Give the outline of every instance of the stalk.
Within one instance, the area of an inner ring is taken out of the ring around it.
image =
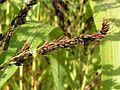
[[[33,54],[33,59],[32,66],[32,70],[31,83],[31,90],[37,90],[36,81],[36,73],[35,75],[36,71],[35,73],[36,69],[36,64],[37,54]]]
[[[23,75],[23,66],[20,67],[20,73],[19,71],[20,78],[19,82],[20,90],[23,90],[23,85],[22,81]]]
[[[85,70],[83,71],[85,72],[83,78],[83,82],[81,88],[81,90],[84,90],[85,84],[86,86],[88,72],[89,72],[89,66],[91,59],[91,54],[89,52],[87,61],[86,65],[84,65]]]

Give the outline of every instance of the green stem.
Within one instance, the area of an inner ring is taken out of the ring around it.
[[[20,67],[20,73],[19,71],[20,78],[19,82],[20,90],[23,90],[23,85],[22,81],[23,75],[23,66]]]
[[[87,64],[84,66],[85,70],[84,73],[85,71],[83,78],[83,83],[81,87],[81,90],[84,90],[85,84],[86,86],[88,72],[89,70],[89,66],[91,58],[91,54],[89,52]]]
[[[35,75],[36,68],[36,64],[37,54],[33,54],[33,59],[32,66],[32,70],[31,83],[31,90],[37,90],[36,81],[36,75],[35,77],[36,73]]]

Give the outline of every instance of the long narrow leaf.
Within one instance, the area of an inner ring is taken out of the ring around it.
[[[104,18],[108,19],[110,22],[110,30],[104,39],[100,44],[101,44],[100,47],[100,51],[101,61],[103,68],[103,75],[102,82],[103,88],[101,89],[106,90],[119,90],[120,88],[120,56],[119,58],[120,50],[120,24],[118,23],[120,19],[120,12],[119,14],[120,8],[120,3],[118,1],[120,0],[98,0],[96,1],[91,1],[91,6],[95,15],[95,17],[94,18],[97,29],[100,28],[101,23]]]
[[[4,61],[0,63],[2,63],[6,62],[17,52],[18,52],[19,49],[23,47],[22,46],[26,39],[30,45],[30,50],[35,50],[39,44],[40,45],[43,42],[48,34],[52,31],[52,27],[50,25],[36,22],[30,22],[30,23],[23,25],[15,30],[15,31],[10,42],[10,44],[8,50],[4,52],[4,53],[0,55],[0,61]],[[0,81],[0,88],[2,88],[2,87],[7,80],[14,74],[18,67],[14,66],[12,66],[8,67],[3,73],[1,70]]]

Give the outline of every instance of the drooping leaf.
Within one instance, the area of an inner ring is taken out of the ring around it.
[[[0,61],[2,61],[1,63],[7,62],[12,56],[16,54],[16,52],[18,52],[20,48],[22,48],[23,43],[27,40],[27,41],[30,45],[30,50],[33,51],[39,46],[37,45],[39,45],[44,42],[47,36],[52,30],[53,29],[50,25],[42,23],[34,22],[28,22],[28,23],[23,25],[19,27],[15,30],[11,39],[10,42],[8,50],[7,50],[3,53],[0,55]],[[17,67],[14,65],[9,67],[4,71],[0,71],[1,72],[0,79],[0,88],[2,88],[2,87],[7,80],[14,74],[18,67]]]
[[[120,3],[118,1],[120,0],[99,0],[95,1],[91,1],[91,6],[93,11],[95,15],[94,20],[95,20],[96,28],[99,29],[101,28],[102,20],[104,19],[108,19],[110,22],[110,31],[108,31],[108,33],[101,43],[100,47],[100,51],[101,61],[103,68],[103,73],[102,84],[103,90],[119,90],[120,88],[120,60],[119,56],[120,52],[120,39],[119,41],[120,35],[120,24],[118,23],[120,19],[120,12],[119,14],[120,8]]]
[[[63,86],[64,81],[64,77],[65,73],[62,63],[63,65],[65,58],[65,51],[63,50],[61,50],[56,53],[52,53],[50,57],[51,61],[51,66],[53,81],[54,83],[53,84],[55,89],[58,90],[64,90],[64,84]]]

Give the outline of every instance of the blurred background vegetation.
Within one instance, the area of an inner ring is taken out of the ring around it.
[[[42,46],[45,42],[49,42],[59,38],[67,36],[71,38],[78,36],[81,34],[86,34],[98,32],[101,30],[102,24],[103,19],[108,19],[110,22],[110,29],[108,33],[104,39],[96,42],[92,42],[87,45],[86,44],[82,44],[71,48],[55,50],[44,55],[33,54],[33,57],[31,58],[28,57],[25,63],[21,66],[17,66],[13,65],[3,70],[0,70],[0,89],[5,90],[120,90],[120,59],[119,55],[120,51],[120,21],[120,1],[118,0],[37,0],[37,3],[31,7],[26,18],[26,24],[20,25],[14,28],[14,32],[9,44],[8,49],[4,51],[0,55],[0,64],[6,62],[17,53],[22,46],[26,38],[30,45],[30,51],[33,51],[40,46]],[[1,0],[0,1],[0,35],[4,37],[9,30],[11,22],[20,11],[22,7],[24,7],[25,3],[29,2],[31,0],[6,0],[3,4]],[[57,5],[59,6],[55,6],[55,2],[59,1],[61,3]]]

